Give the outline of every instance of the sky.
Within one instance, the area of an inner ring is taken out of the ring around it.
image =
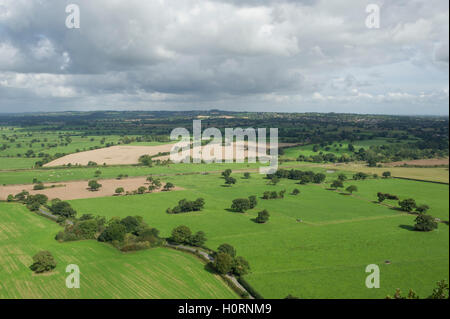
[[[449,93],[449,4],[447,0],[277,0],[94,0],[0,0],[0,113],[56,111],[121,110],[198,110],[219,109],[231,111],[326,112],[346,113],[448,115]],[[67,28],[66,5],[77,4],[80,10],[80,28]],[[366,23],[369,15],[365,8],[371,3],[379,6],[379,28],[369,28]]]

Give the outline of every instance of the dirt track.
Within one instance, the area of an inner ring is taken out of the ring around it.
[[[114,179],[106,179],[97,181],[103,186],[97,191],[90,191],[88,188],[88,181],[76,181],[53,183],[44,184],[46,187],[50,187],[55,184],[55,187],[42,190],[33,190],[33,184],[21,185],[0,186],[0,200],[5,200],[9,194],[15,195],[23,190],[27,191],[31,194],[44,194],[50,199],[58,198],[62,200],[67,200],[87,198],[105,197],[115,195],[115,190],[119,187],[123,187],[125,191],[133,191],[142,186],[146,186],[148,188],[149,185],[146,181],[146,177],[138,177],[134,178],[129,178],[120,180]],[[172,190],[180,190],[183,188],[176,187]],[[153,192],[158,192],[162,190],[158,190]]]

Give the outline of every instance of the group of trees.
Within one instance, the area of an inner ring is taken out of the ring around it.
[[[199,231],[194,234],[192,232],[189,227],[182,225],[173,229],[171,235],[170,241],[171,241],[176,244],[183,244],[198,247],[203,246],[206,241],[206,235],[203,231]]]
[[[112,219],[105,224],[99,233],[97,240],[103,242],[108,242],[122,251],[130,251],[144,249],[162,245],[165,241],[159,237],[159,231],[155,228],[149,227],[143,220],[142,216],[128,216],[122,219],[118,218]]]
[[[379,204],[380,203],[386,200],[399,200],[398,196],[392,194],[379,192],[377,194]]]
[[[250,267],[248,261],[244,258],[240,256],[236,256],[236,249],[232,246],[228,244],[223,244],[218,247],[217,251],[214,255],[214,260],[212,263],[212,265],[217,272],[221,274],[233,274],[237,276],[241,276],[249,273]]]
[[[281,190],[281,191],[277,193],[276,191],[266,191],[264,192],[262,197],[264,200],[275,199],[280,199],[284,198],[284,196],[286,192],[286,190]]]
[[[326,178],[326,175],[322,173],[315,173],[311,171],[305,171],[290,169],[292,170],[279,169],[276,173],[267,175],[267,178],[271,180],[275,177],[279,179],[284,178],[294,180],[298,180],[300,184],[304,184],[313,183],[319,184],[324,182]]]
[[[241,198],[235,199],[232,201],[231,210],[235,212],[238,212],[243,213],[248,210],[255,208],[257,204],[257,200],[256,196],[251,195],[253,196],[251,196],[247,198]]]
[[[225,180],[225,184],[226,186],[230,186],[236,184],[237,181],[236,178],[235,178],[231,176],[232,171],[231,169],[227,169],[221,173],[222,176]]]
[[[200,211],[203,209],[205,202],[203,198],[198,198],[194,201],[188,201],[187,199],[183,199],[178,202],[178,205],[173,208],[168,208],[166,212],[169,214],[175,214],[191,212],[196,211]]]
[[[161,181],[150,176],[150,177],[146,178],[150,185],[148,187],[146,186],[142,186],[138,188],[138,189],[131,192],[127,191],[128,192],[125,192],[125,188],[121,187],[116,188],[115,193],[117,195],[121,195],[125,193],[127,195],[145,194],[147,191],[151,193],[152,192],[161,188],[161,186],[163,191],[170,191],[175,188],[174,184],[170,182],[166,183],[163,187]]]
[[[433,290],[431,295],[426,298],[427,299],[449,299],[449,284],[444,280],[440,280],[442,281],[437,282],[437,286]],[[396,293],[392,296],[388,295],[385,299],[420,299],[420,298],[414,290],[410,289],[407,296],[403,296],[401,291],[400,289],[396,289]]]

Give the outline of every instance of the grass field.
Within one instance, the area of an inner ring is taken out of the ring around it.
[[[204,176],[172,176],[165,178],[186,190],[137,196],[75,200],[70,202],[81,213],[89,213],[112,217],[132,214],[144,216],[145,220],[162,231],[162,235],[169,236],[171,229],[179,225],[187,225],[194,231],[205,230],[208,240],[206,245],[213,249],[225,242],[236,246],[238,253],[249,260],[253,272],[245,278],[266,298],[282,298],[290,294],[303,298],[381,298],[394,293],[397,287],[407,292],[411,287],[422,297],[429,296],[437,281],[449,278],[449,231],[447,225],[441,224],[438,230],[430,233],[421,233],[410,230],[414,224],[414,217],[372,202],[377,191],[396,192],[403,196],[417,198],[419,202],[429,204],[433,215],[448,220],[448,185],[434,185],[428,190],[429,184],[391,179],[387,180],[381,179],[356,182],[361,191],[355,196],[342,195],[318,185],[296,185],[294,181],[283,180],[276,186],[269,186],[260,174],[253,174],[250,180],[241,179],[242,174],[234,174],[238,179],[237,186],[223,187],[223,181],[217,173]],[[242,214],[228,211],[232,199],[254,195],[261,196],[264,191],[286,189],[289,194],[293,188],[299,188],[301,192],[299,196],[286,195],[285,199],[266,201],[260,199],[257,208]],[[181,198],[194,199],[201,196],[206,200],[205,211],[178,215],[169,215],[165,213],[166,208],[174,206]],[[381,270],[381,289],[367,289],[365,285],[365,267],[370,264],[378,264]],[[257,224],[252,221],[261,209],[267,209],[272,216],[267,224]],[[392,264],[385,264],[388,259]]]
[[[151,298],[236,298],[237,296],[220,278],[206,271],[202,262],[192,255],[165,248],[159,248],[126,254],[121,253],[111,246],[94,241],[71,242],[60,244],[53,237],[62,228],[53,222],[29,212],[23,205],[0,203],[0,298]],[[28,267],[32,264],[32,255],[41,250],[49,250],[59,264],[52,273],[44,275],[34,275]],[[69,264],[77,264],[81,270],[80,289],[68,289],[65,285],[66,276],[65,267]]]
[[[429,181],[433,181],[445,183],[449,183],[449,169],[441,167],[431,168],[402,167],[369,167],[365,164],[352,163],[350,164],[342,164],[338,165],[330,164],[309,164],[313,166],[326,168],[331,169],[336,169],[344,171],[363,172],[370,174],[378,174],[380,177],[384,171],[391,171],[392,176],[413,179]]]
[[[282,158],[289,158],[294,159],[298,157],[299,155],[310,156],[318,155],[321,152],[325,154],[332,153],[338,156],[345,154],[350,155],[351,153],[348,149],[349,142],[336,142],[324,147],[318,146],[317,152],[312,151],[315,144],[310,144],[306,145],[293,147],[285,149]],[[356,141],[353,143],[351,143],[356,149],[363,148],[367,149],[371,146],[387,144],[395,144],[395,139],[387,138],[374,138],[376,139]]]

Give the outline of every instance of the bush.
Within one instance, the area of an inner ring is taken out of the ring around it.
[[[30,269],[36,273],[40,273],[47,272],[52,270],[56,267],[56,263],[57,264],[52,255],[49,251],[41,251],[34,255],[33,258],[33,263],[30,267]]]
[[[296,187],[292,192],[291,194],[293,195],[297,195],[300,194],[300,189],[299,191]]]

